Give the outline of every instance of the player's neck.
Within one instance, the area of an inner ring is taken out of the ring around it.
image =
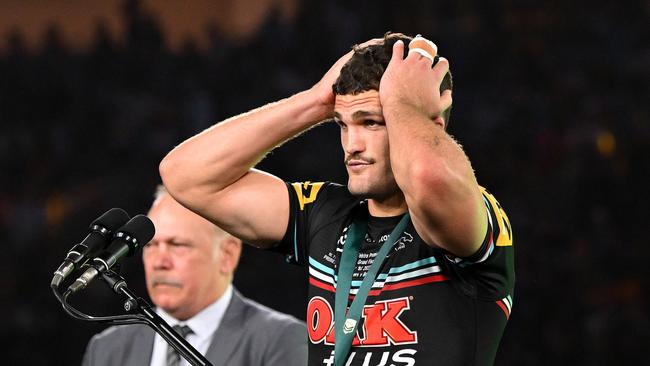
[[[382,200],[374,199],[368,199],[368,205],[369,215],[377,217],[382,217],[397,216],[405,213],[408,209],[404,196],[400,193],[400,194],[392,196]]]

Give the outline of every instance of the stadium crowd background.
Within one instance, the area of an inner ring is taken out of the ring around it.
[[[517,283],[513,312],[497,358],[497,365],[611,365],[649,362],[650,322],[648,298],[649,215],[650,121],[650,1],[636,0],[614,2],[456,1],[417,2],[331,1],[301,1],[292,15],[270,10],[247,37],[231,38],[214,24],[205,26],[208,47],[189,41],[173,51],[165,44],[165,29],[153,13],[131,0],[122,3],[124,33],[119,43],[99,20],[88,49],[71,48],[55,23],[48,29],[38,50],[29,49],[20,28],[5,35],[5,47],[0,52],[0,234],[3,264],[0,268],[0,311],[4,318],[0,333],[5,365],[78,365],[88,338],[104,326],[76,321],[65,315],[48,288],[51,275],[70,247],[85,236],[87,224],[110,207],[122,207],[133,215],[147,212],[158,177],[158,162],[174,145],[219,120],[310,87],[351,44],[382,35],[387,30],[423,34],[436,42],[450,62],[456,80],[450,131],[465,147],[481,184],[494,193],[508,212],[515,231]],[[286,265],[279,256],[249,248],[245,252],[234,282],[246,296],[305,319],[305,270]],[[280,148],[262,163],[263,168],[287,180],[346,180],[336,126],[329,123]],[[120,300],[100,283],[73,298],[73,303],[89,312],[104,314],[121,312]],[[145,297],[140,258],[127,259],[121,270],[132,289]]]

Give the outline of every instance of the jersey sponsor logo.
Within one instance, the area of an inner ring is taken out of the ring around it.
[[[292,183],[293,187],[296,192],[300,210],[304,210],[304,206],[315,201],[317,197],[318,193],[322,187],[324,182],[312,183],[308,181],[303,183]]]
[[[417,331],[412,331],[400,318],[404,312],[410,310],[410,301],[408,297],[396,298],[398,299],[382,300],[370,305],[365,305],[362,313],[363,325],[358,329],[353,341],[353,346],[370,347],[411,344],[417,343]],[[316,296],[309,301],[307,312],[308,330],[310,341],[315,344],[323,342],[327,345],[335,345],[334,314],[331,306],[326,299]]]
[[[416,365],[414,356],[418,350],[412,349],[402,349],[395,352],[388,351],[380,352],[366,352],[352,351],[349,356],[345,364],[349,365],[356,360],[363,360],[362,366],[412,366]],[[323,365],[330,366],[334,366],[334,352],[333,350],[328,358],[323,359]]]

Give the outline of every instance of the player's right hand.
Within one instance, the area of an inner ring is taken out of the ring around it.
[[[323,107],[326,111],[326,116],[323,118],[330,118],[333,116],[335,97],[332,87],[338,78],[343,67],[350,59],[354,53],[354,50],[351,50],[336,61],[324,75],[319,82],[314,85],[310,90],[316,99],[317,103]],[[384,38],[374,38],[359,45],[356,47],[364,47],[372,44],[376,44],[382,42]]]

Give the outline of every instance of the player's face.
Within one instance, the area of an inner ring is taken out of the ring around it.
[[[156,226],[156,233],[152,241],[143,248],[143,259],[148,293],[155,305],[163,309],[177,319],[184,320],[191,317],[218,298],[229,282],[229,278],[221,271],[223,255],[214,226],[210,222],[186,209],[166,194],[154,204],[148,215]]]
[[[364,198],[383,199],[395,195],[399,190],[394,178],[390,163],[389,154],[388,136],[384,120],[378,91],[371,90],[354,95],[337,95],[335,101],[335,120],[341,128],[341,141],[345,156],[346,168],[349,176],[348,189],[353,194]]]

